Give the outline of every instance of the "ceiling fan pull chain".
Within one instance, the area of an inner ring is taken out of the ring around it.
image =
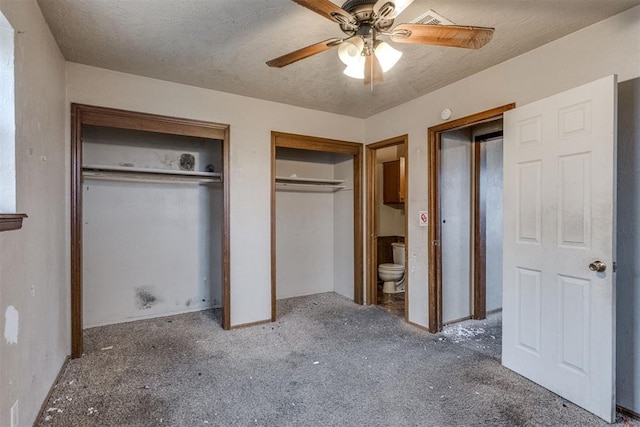
[[[370,70],[370,77],[371,75],[370,82],[370,92],[373,93],[374,89],[374,62],[372,59],[370,62],[369,60]],[[372,54],[374,53],[369,53]]]

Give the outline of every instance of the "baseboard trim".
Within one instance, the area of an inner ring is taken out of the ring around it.
[[[141,316],[130,318],[110,320],[93,324],[87,324],[83,325],[83,330],[99,327],[114,325],[152,319],[162,318],[204,311],[219,309],[222,307],[218,306],[208,305],[193,308],[177,310]]]
[[[496,308],[498,309],[494,309],[486,312],[487,315],[494,314],[500,312],[502,312],[502,308]]]
[[[414,327],[427,332],[431,333],[431,332],[428,327],[406,320],[406,323]]]
[[[469,316],[461,318],[446,322],[445,324],[443,321],[443,326],[446,326],[461,322],[469,320],[472,320],[472,316]]]
[[[632,418],[636,420],[640,420],[640,414],[619,405],[616,406],[617,411],[626,416]]]
[[[46,405],[53,393],[56,385],[60,379],[66,368],[70,360],[70,355],[67,355],[55,379],[51,385],[49,390],[46,396],[41,405],[41,407],[33,424],[35,426],[42,417],[45,415]]]
[[[231,330],[240,329],[251,327],[264,324],[271,323],[272,323],[272,319],[267,319],[265,320],[264,320],[235,325],[231,327]]]

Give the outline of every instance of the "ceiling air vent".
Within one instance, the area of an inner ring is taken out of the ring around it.
[[[445,18],[431,9],[426,12],[410,22],[414,24],[440,25],[455,25],[453,22]]]

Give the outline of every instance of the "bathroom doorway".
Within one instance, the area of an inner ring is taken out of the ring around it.
[[[429,198],[430,202],[429,229],[429,273],[429,330],[434,333],[442,330],[443,325],[470,319],[485,319],[488,313],[501,311],[502,290],[502,114],[515,106],[511,104],[429,129]]]
[[[408,191],[408,136],[405,135],[366,145],[367,210],[367,304],[379,305],[388,311],[408,320],[408,280],[406,271],[408,248],[408,240],[406,212]]]

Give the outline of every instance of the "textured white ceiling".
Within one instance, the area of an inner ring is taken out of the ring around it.
[[[495,27],[494,39],[481,50],[401,44],[393,46],[405,53],[398,64],[386,74],[384,83],[375,86],[373,92],[360,81],[345,77],[335,49],[280,69],[266,67],[267,60],[325,39],[343,36],[338,25],[288,0],[37,0],[66,60],[98,67],[356,117],[365,118],[425,94],[639,4],[640,0],[417,0],[396,19],[396,23],[409,22],[430,8],[459,25]]]

